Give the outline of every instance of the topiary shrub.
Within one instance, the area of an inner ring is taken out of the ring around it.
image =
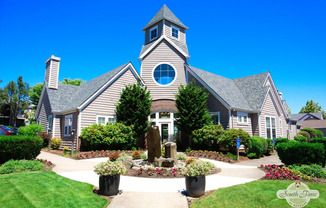
[[[39,155],[43,144],[43,142],[42,138],[34,136],[13,135],[15,136],[0,136],[0,164],[12,159],[17,160],[27,159],[26,160],[34,159]]]
[[[266,139],[267,145],[267,150],[265,154],[270,155],[270,154],[274,149],[273,139]]]
[[[218,142],[230,151],[230,152],[235,154],[237,150],[237,138],[240,138],[241,142],[245,147],[246,149],[249,145],[250,141],[250,136],[247,132],[240,128],[241,129],[232,129],[225,131],[224,135],[220,138],[220,142]]]
[[[317,138],[323,138],[324,136],[323,132],[321,130],[315,129],[317,133]]]
[[[59,149],[62,143],[62,139],[54,137],[54,138],[51,139],[51,148],[55,150]]]
[[[43,133],[39,133],[37,136],[42,138],[43,140],[43,147],[47,147],[49,142],[49,134],[45,132],[41,132]]]
[[[323,145],[321,144],[316,144],[300,142],[292,141],[291,142],[285,143],[281,143],[276,146],[276,149],[279,157],[282,162],[286,165],[299,164],[297,165],[306,164],[318,164],[324,166],[325,164],[325,150]]]
[[[224,134],[224,130],[222,126],[223,125],[207,125],[209,126],[204,126],[203,128],[196,130],[193,131],[191,137],[192,140],[194,144],[193,147],[195,149],[206,150],[217,149],[218,142],[223,134]],[[213,144],[212,142],[213,140]]]
[[[284,138],[280,137],[278,138],[276,138],[275,141],[275,146],[276,148],[277,144],[282,143],[286,143],[290,141],[288,138]]]
[[[305,131],[299,131],[297,134],[297,135],[306,137],[308,142],[309,142],[311,137],[310,136],[309,132]]]
[[[250,158],[254,158],[255,155],[255,158],[258,158],[262,156],[265,150],[265,144],[263,140],[264,140],[266,139],[256,136],[250,138],[250,142],[246,151],[247,156]],[[267,148],[267,142],[265,141],[266,143],[266,150]]]
[[[303,128],[302,131],[305,131],[309,133],[310,134],[310,138],[317,138],[317,133],[316,129],[312,128]]]
[[[110,123],[106,125],[102,125],[94,124],[88,127],[82,129],[81,138],[82,139],[81,146],[82,150],[121,150],[121,149],[125,150],[129,150],[136,145],[136,140],[134,136],[133,128],[130,126],[126,126],[120,123]]]
[[[32,136],[36,136],[36,132],[40,133],[43,132],[43,126],[41,125],[35,124],[31,124],[28,126],[21,127],[18,129],[18,133],[19,135]]]
[[[295,136],[294,135],[294,140],[300,142],[307,142],[308,141],[306,137],[299,135]]]

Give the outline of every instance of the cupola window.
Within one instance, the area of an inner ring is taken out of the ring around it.
[[[177,39],[179,39],[179,28],[176,27],[172,25],[172,37],[173,37]]]
[[[158,84],[165,85],[167,85],[173,82],[176,76],[176,72],[174,68],[171,66],[167,64],[160,64],[154,69],[154,73],[153,76],[155,80]]]
[[[156,26],[151,29],[150,30],[150,41],[158,37],[158,27]]]

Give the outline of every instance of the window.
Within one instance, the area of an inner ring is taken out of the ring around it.
[[[212,117],[213,124],[216,125],[220,124],[220,112],[213,112],[215,113],[210,113]]]
[[[114,123],[116,122],[116,118],[113,116],[107,116],[97,115],[97,124],[105,125],[109,123]]]
[[[289,125],[289,130],[292,131],[292,122],[290,120]]]
[[[172,25],[171,27],[171,31],[172,35],[171,33],[172,37],[173,37],[177,39],[179,39],[179,28],[176,27]]]
[[[72,128],[73,115],[72,117],[72,115],[69,115],[65,116],[64,131],[64,135],[66,136],[70,136]]]
[[[170,84],[171,83],[175,80],[176,74],[176,73],[173,67],[167,64],[159,64],[154,70],[153,76],[155,81],[159,84],[164,85]]]
[[[283,134],[282,121],[280,118],[280,135],[282,138]]]
[[[150,41],[151,41],[156,38],[158,37],[158,26],[153,27],[155,28],[150,29]]]
[[[159,112],[159,118],[162,119],[170,119],[170,112]]]
[[[238,112],[237,111],[238,123],[247,124],[248,122],[248,113]]]
[[[276,130],[275,121],[275,117],[267,116],[266,117],[266,130],[267,138],[274,139],[272,138],[276,138]]]
[[[50,115],[48,117],[48,129],[52,130],[53,128],[53,117],[54,116]]]

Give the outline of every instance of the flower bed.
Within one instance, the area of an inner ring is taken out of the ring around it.
[[[127,150],[129,151],[113,150],[104,150],[98,151],[99,150],[95,151],[85,152],[80,152],[76,154],[75,159],[87,159],[94,158],[105,157],[109,157],[111,154],[116,153],[125,153],[129,155],[130,155],[135,151]],[[143,152],[142,150],[141,153]]]
[[[195,157],[211,159],[219,161],[233,163],[237,161],[232,156],[231,154],[226,155],[221,152],[209,151],[202,151],[198,150],[200,151],[195,151],[185,152],[186,155],[191,157]]]

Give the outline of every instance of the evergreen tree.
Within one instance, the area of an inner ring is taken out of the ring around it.
[[[66,78],[60,83],[74,85],[79,86],[85,83],[85,81],[80,79],[76,79],[72,80],[70,78]]]
[[[319,103],[316,103],[312,100],[308,101],[307,100],[306,106],[302,107],[302,108],[299,113],[316,113],[321,111],[323,115],[323,118],[326,119],[326,114],[324,110],[323,111],[321,106],[319,106]]]
[[[181,85],[178,92],[175,102],[178,110],[177,113],[179,117],[176,121],[178,128],[183,134],[182,142],[186,145],[190,145],[188,139],[189,136],[193,130],[199,129],[207,125],[212,124],[211,116],[208,112],[207,105],[207,101],[208,95],[204,91],[204,90],[196,86],[193,81],[186,86]]]
[[[28,94],[29,94],[31,102],[35,105],[34,109],[36,110],[40,97],[40,96],[42,92],[43,87],[43,83],[38,83],[36,84],[32,87],[30,89]]]
[[[146,87],[141,87],[139,82],[138,84],[129,85],[124,88],[120,96],[119,102],[116,106],[117,122],[119,122],[129,126],[134,125],[135,136],[138,137],[137,145],[143,148],[144,144],[144,136],[150,123],[148,120],[148,116],[149,116],[151,112],[151,108],[152,100],[149,92]]]

